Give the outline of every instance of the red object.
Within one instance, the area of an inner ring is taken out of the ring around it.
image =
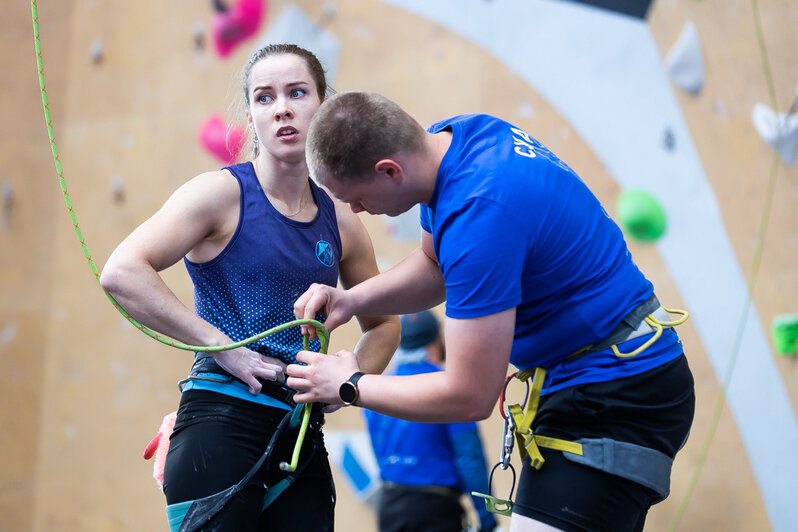
[[[230,164],[234,163],[243,145],[245,136],[243,128],[228,127],[220,115],[214,114],[207,118],[200,127],[198,136],[201,144],[212,154],[225,164]]]
[[[143,454],[143,459],[147,460],[151,459],[155,453],[163,433],[159,432],[153,438],[146,447]]]
[[[158,432],[152,439],[147,446],[143,454],[144,459],[148,460],[154,456],[155,458],[153,465],[153,476],[159,488],[163,489],[163,479],[166,456],[168,452],[170,441],[170,437],[173,431],[176,419],[176,410],[164,416]]]
[[[211,34],[214,47],[220,57],[226,57],[239,45],[257,32],[266,9],[266,0],[239,0],[224,11],[218,11],[214,14]]]

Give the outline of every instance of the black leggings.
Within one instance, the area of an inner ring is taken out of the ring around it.
[[[164,489],[168,505],[198,499],[222,491],[239,482],[263,453],[273,433],[286,411],[207,391],[191,390],[183,393],[165,464]],[[264,512],[260,512],[265,492],[263,485],[272,486],[286,475],[278,469],[281,461],[290,462],[298,429],[288,429],[278,438],[267,472],[265,467],[255,475],[252,482],[231,500],[203,529],[207,531],[289,531],[300,530],[333,531],[335,493],[330,469],[320,430],[308,430],[299,458],[301,468],[303,460],[310,460],[298,478]]]
[[[682,356],[648,372],[610,382],[580,385],[558,391],[542,398],[533,426],[534,433],[572,441],[581,438],[609,438],[655,449],[673,458],[688,435],[694,413],[694,383],[686,358]],[[566,459],[561,452],[543,448],[541,452],[545,460],[540,470],[532,469],[528,457],[524,462],[513,511],[566,531],[642,531],[648,509],[661,498],[652,490],[634,482]]]

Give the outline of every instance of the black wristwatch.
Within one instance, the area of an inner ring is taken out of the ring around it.
[[[339,396],[345,406],[354,405],[359,397],[359,391],[357,383],[364,374],[363,372],[355,372],[352,376],[339,387]]]

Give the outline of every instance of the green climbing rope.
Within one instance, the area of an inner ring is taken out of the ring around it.
[[[687,488],[669,525],[668,532],[675,531],[683,515],[695,489],[709,453],[725,403],[726,391],[729,386],[740,350],[743,333],[750,311],[754,291],[758,277],[772,204],[779,164],[779,148],[781,141],[779,132],[771,163],[764,206],[762,212],[750,276],[748,280],[747,293],[733,343],[732,351],[718,395],[708,431],[702,446],[700,454]],[[774,84],[764,39],[764,33],[758,7],[758,0],[751,0],[752,12],[764,75],[772,108],[778,108]]]

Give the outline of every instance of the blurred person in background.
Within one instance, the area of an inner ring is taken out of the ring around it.
[[[464,529],[466,513],[461,503],[461,496],[475,491],[485,493],[489,490],[485,458],[477,424],[473,422],[438,424],[411,422],[384,415],[368,410],[363,410],[383,483],[377,507],[380,532],[459,532]],[[412,375],[441,371],[445,358],[445,348],[438,321],[430,310],[401,316],[402,329],[400,346],[393,358],[393,367],[386,373],[393,375]],[[481,498],[471,497],[479,520],[479,531],[492,531],[496,526],[496,521]]]

